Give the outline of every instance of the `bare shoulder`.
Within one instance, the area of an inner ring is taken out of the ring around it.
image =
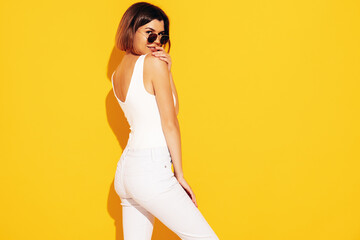
[[[167,68],[167,63],[157,57],[154,56],[150,54],[147,54],[145,57],[145,61],[148,63],[146,64],[152,66],[150,67],[161,68],[159,69],[163,68]]]
[[[150,77],[152,79],[157,80],[164,79],[164,77],[168,75],[168,70],[167,63],[164,61],[150,54],[149,54],[145,56],[144,63],[144,68],[147,73]]]

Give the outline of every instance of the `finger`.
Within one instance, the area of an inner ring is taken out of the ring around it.
[[[190,198],[193,199],[193,194],[191,188],[188,186],[186,186],[186,191],[187,191]]]
[[[156,56],[167,57],[164,53],[160,52],[153,52],[152,54]]]
[[[167,58],[165,57],[160,57],[160,59],[164,61],[168,64],[169,64],[169,62]]]
[[[194,194],[192,194],[193,198],[192,196],[192,200],[196,206],[197,207],[198,207],[197,204],[197,202]]]
[[[192,198],[191,193],[189,191],[186,187],[182,186],[187,194],[188,194],[189,198],[193,199]]]
[[[168,57],[163,56],[160,56],[160,59],[165,60],[163,61],[169,62],[167,58]]]
[[[160,58],[158,59],[165,60],[167,62],[168,62],[166,56],[164,56],[157,54],[153,54],[154,56]]]
[[[195,196],[193,192],[190,190],[191,198],[194,202],[195,199]]]
[[[165,50],[163,48],[159,46],[155,46],[156,50],[160,51]]]
[[[152,55],[158,57],[164,58],[167,59],[167,56],[161,53],[157,52],[153,52]]]

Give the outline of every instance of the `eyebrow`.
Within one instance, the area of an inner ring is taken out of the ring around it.
[[[154,31],[156,30],[150,27],[145,27],[151,29],[153,31]],[[166,31],[160,31],[162,32],[158,32],[161,33]]]

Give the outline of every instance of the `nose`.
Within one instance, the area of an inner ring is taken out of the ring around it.
[[[160,40],[161,36],[159,35],[157,35],[157,37],[155,41],[153,42],[157,44],[156,45],[160,46],[161,45]]]

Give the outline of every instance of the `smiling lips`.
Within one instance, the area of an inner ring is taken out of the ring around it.
[[[148,46],[148,49],[149,47],[152,51],[156,51],[156,48],[151,46]]]

